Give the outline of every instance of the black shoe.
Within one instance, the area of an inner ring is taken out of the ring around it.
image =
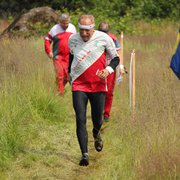
[[[102,151],[103,147],[103,142],[101,138],[100,133],[96,136],[98,137],[94,137],[95,142],[94,143],[95,148],[98,152]]]
[[[104,117],[103,120],[103,122],[109,122],[109,117]]]
[[[82,156],[82,157],[79,163],[80,166],[88,166],[89,164],[89,158],[87,153],[84,153]]]

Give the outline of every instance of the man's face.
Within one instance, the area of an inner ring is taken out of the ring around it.
[[[67,29],[69,24],[69,20],[61,20],[60,23],[61,27],[65,30]]]
[[[80,35],[83,40],[83,41],[87,42],[92,36],[94,32],[94,27],[90,29],[79,29]],[[83,18],[85,19],[81,19],[79,23],[82,25],[87,26],[92,24],[92,23],[91,19],[87,18]]]

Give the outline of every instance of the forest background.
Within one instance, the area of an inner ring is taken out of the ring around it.
[[[134,34],[140,34],[147,33],[146,30],[141,30],[137,27],[139,27],[139,22],[142,22],[144,25],[144,21],[155,24],[159,24],[166,19],[165,23],[170,22],[179,21],[180,17],[180,6],[178,0],[143,0],[111,0],[113,1],[106,0],[102,1],[94,0],[49,0],[42,0],[38,1],[30,0],[0,0],[0,16],[3,18],[7,18],[7,16],[11,22],[17,15],[24,13],[29,10],[36,7],[47,6],[51,7],[55,10],[59,11],[59,13],[64,12],[68,12],[73,15],[72,18],[72,23],[76,24],[78,16],[83,13],[93,14],[96,18],[96,24],[99,24],[100,21],[105,20],[111,25],[111,31],[115,33],[119,33],[119,31],[124,31],[127,35],[127,33]],[[41,32],[44,33],[43,28],[42,25]],[[138,25],[134,22],[138,21]]]

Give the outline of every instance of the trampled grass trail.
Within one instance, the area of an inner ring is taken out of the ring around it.
[[[180,155],[179,151],[180,147],[179,137],[180,95],[180,83],[169,68],[169,63],[176,36],[175,32],[158,35],[128,36],[125,40],[125,65],[129,70],[130,51],[135,48],[136,52],[136,113],[133,121],[129,108],[129,78],[127,74],[121,84],[115,88],[111,119],[109,123],[103,125],[102,137],[104,142],[104,147],[102,152],[96,152],[94,148],[94,144],[92,136],[92,126],[90,114],[90,107],[88,106],[87,122],[89,137],[89,148],[90,166],[81,168],[78,164],[81,156],[76,136],[75,118],[72,104],[70,86],[67,84],[65,97],[63,98],[57,95],[53,68],[52,63],[44,54],[43,43],[42,39],[18,39],[20,40],[6,39],[1,41],[0,58],[1,67],[0,76],[0,145],[0,179],[4,180],[25,179],[70,180],[112,180],[167,179],[176,179],[180,178]]]
[[[90,116],[90,114],[88,111],[88,121],[89,141],[89,145],[90,165],[87,167],[80,167],[78,164],[81,156],[75,132],[75,119],[74,114],[72,110],[71,99],[71,93],[69,88],[67,88],[66,98],[55,97],[60,101],[63,107],[65,105],[64,111],[66,111],[61,118],[64,118],[64,120],[56,121],[55,122],[47,120],[35,119],[30,125],[30,133],[31,139],[27,138],[28,142],[26,142],[25,148],[9,166],[7,170],[4,174],[5,179],[74,179],[109,179],[113,176],[111,175],[119,177],[119,171],[116,167],[112,168],[116,163],[118,167],[122,163],[119,158],[119,155],[122,156],[122,153],[116,155],[117,151],[118,150],[122,149],[122,144],[117,144],[118,140],[118,136],[115,135],[113,130],[119,127],[113,127],[113,120],[107,124],[103,125],[103,129],[102,134],[104,141],[104,147],[103,151],[99,153],[95,151],[94,144],[91,131],[92,127]]]

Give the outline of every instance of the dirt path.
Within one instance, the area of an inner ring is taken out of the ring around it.
[[[97,152],[94,147],[94,143],[91,132],[92,127],[90,119],[88,119],[89,142],[88,147],[89,147],[89,151],[90,165],[87,167],[82,167],[78,165],[81,156],[80,152],[79,147],[75,133],[75,126],[74,121],[69,128],[65,127],[63,129],[57,124],[53,125],[41,124],[39,128],[36,123],[35,127],[40,129],[41,127],[41,131],[39,131],[38,138],[29,143],[28,149],[18,157],[18,159],[12,164],[11,169],[7,171],[6,176],[8,180],[20,179],[24,180],[25,179],[29,180],[33,179],[37,179],[65,180],[76,180],[99,179],[101,173],[100,173],[103,168],[101,161],[107,156],[108,152],[106,149],[106,145],[102,152]]]

